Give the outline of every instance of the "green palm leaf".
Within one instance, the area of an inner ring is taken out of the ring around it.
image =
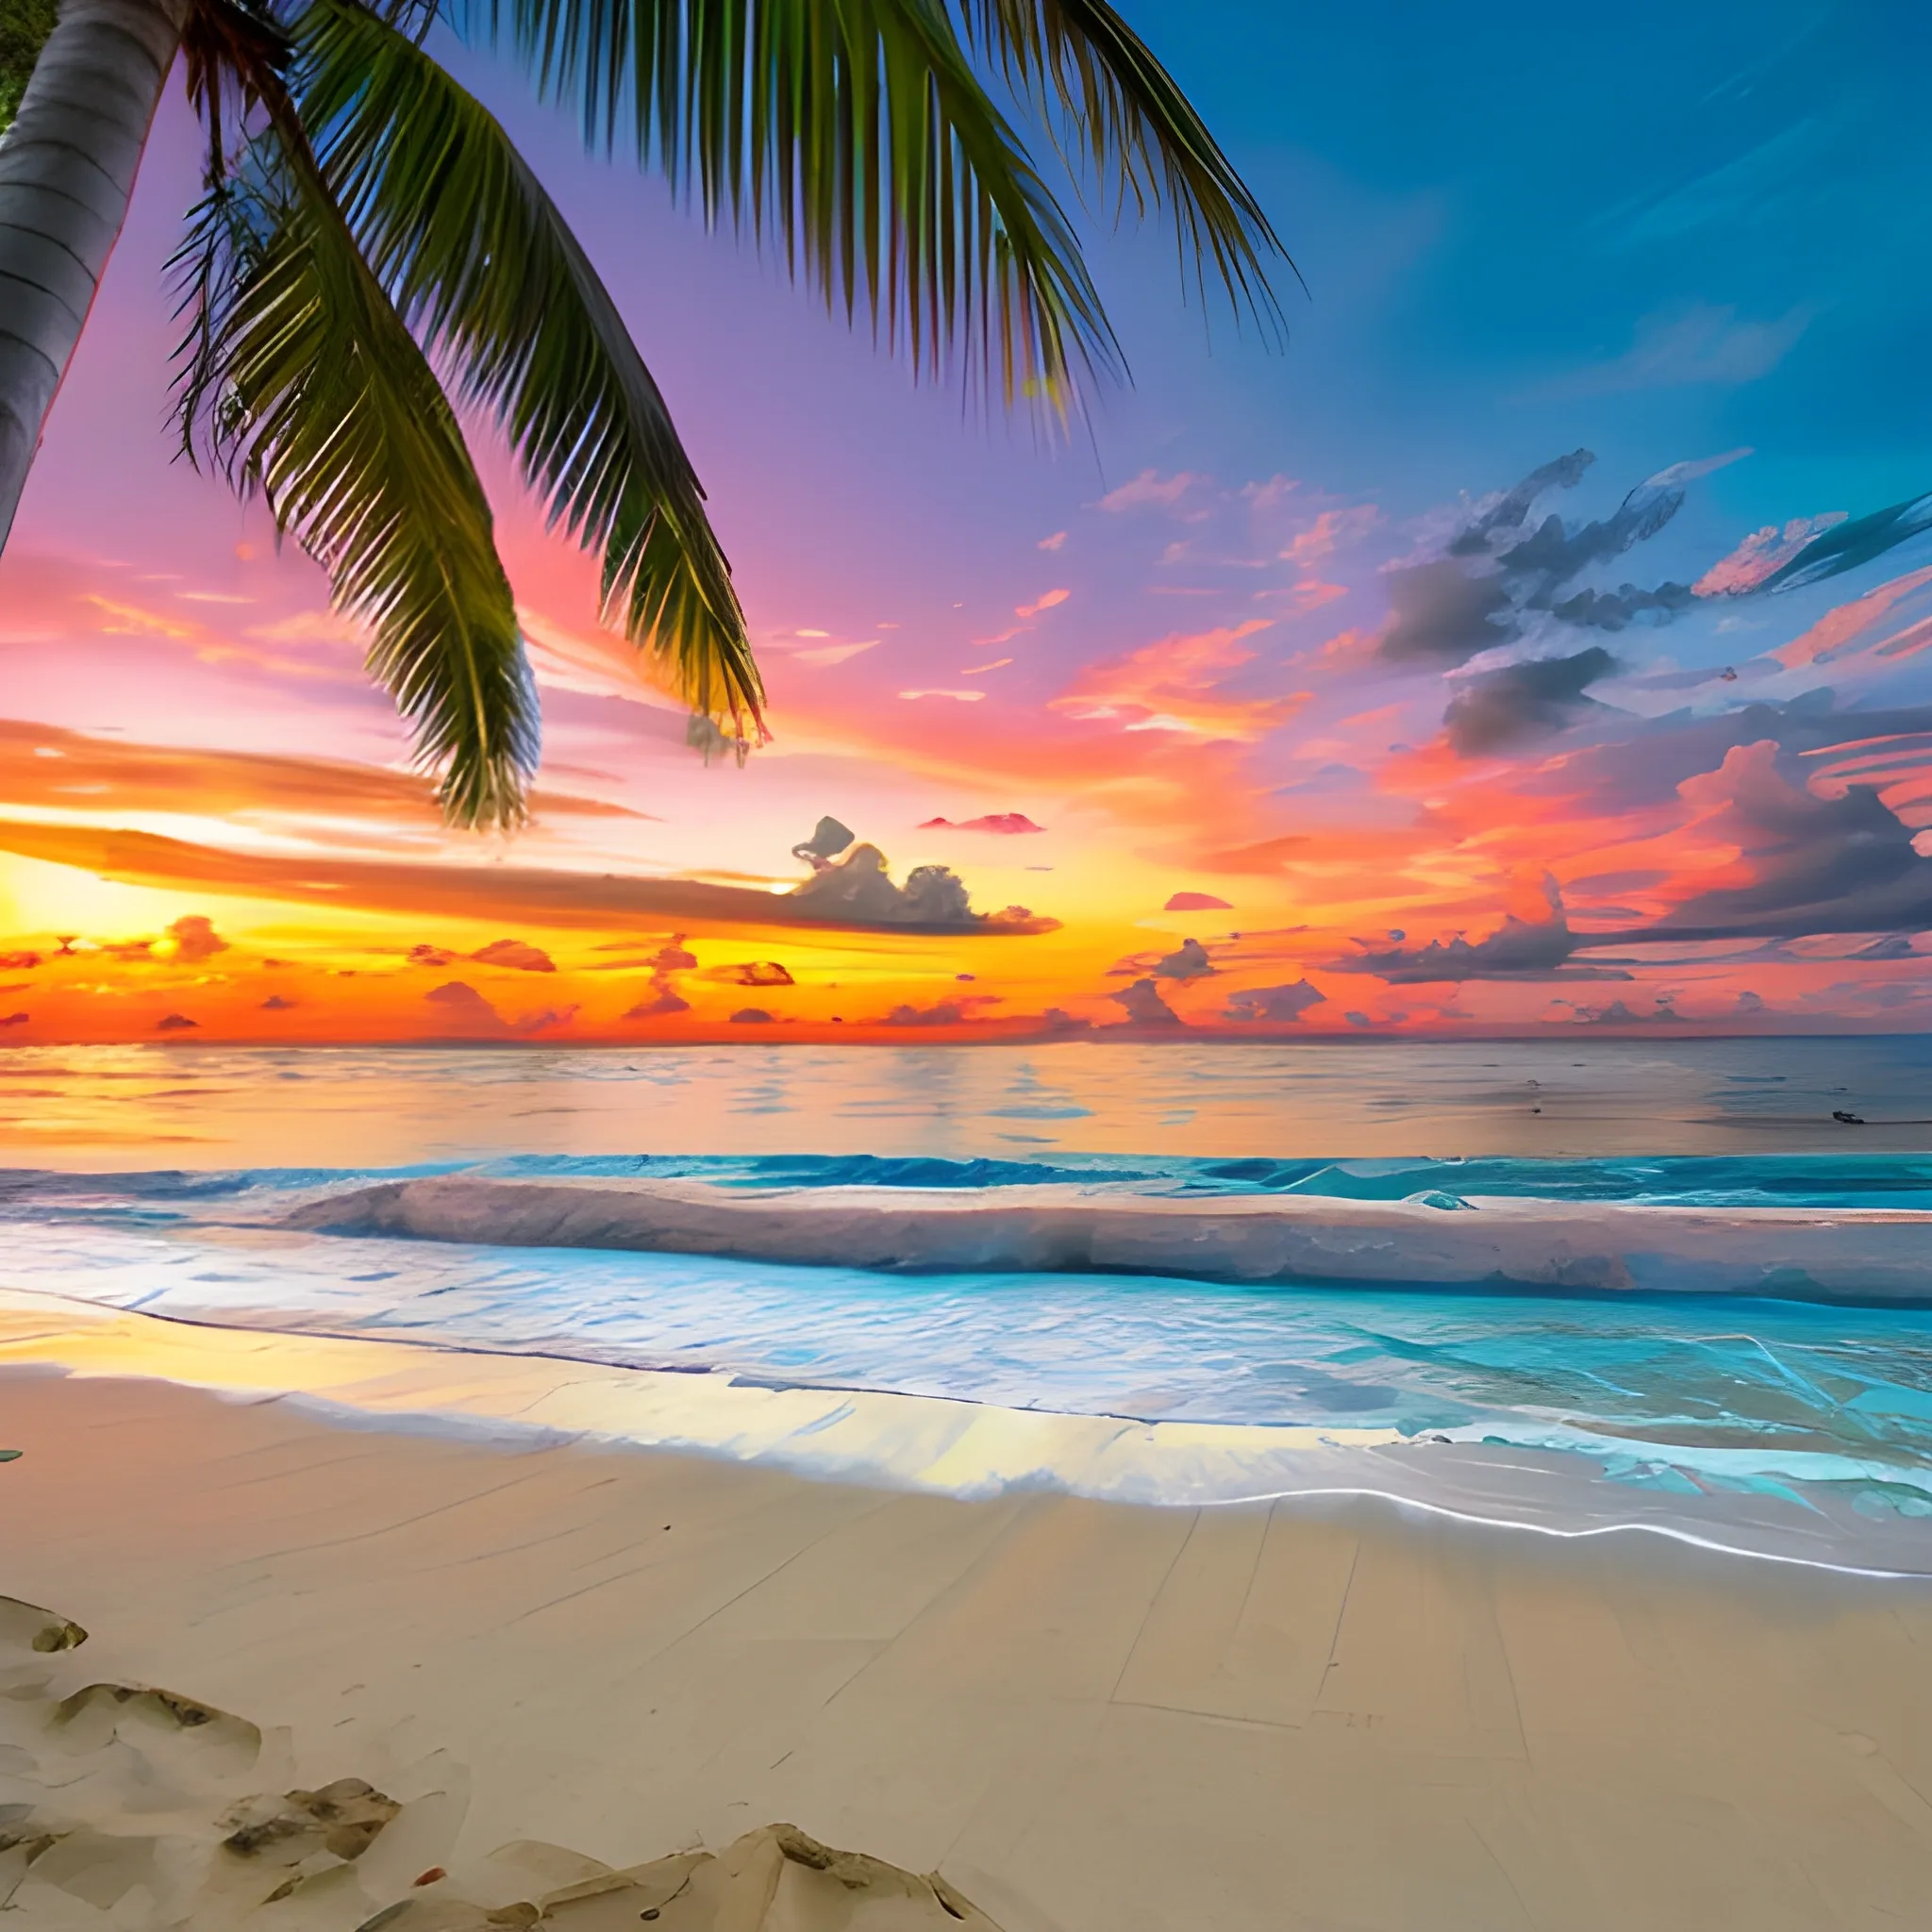
[[[602,282],[551,200],[495,120],[412,40],[354,0],[310,0],[297,27],[293,89],[321,168],[374,275],[450,378],[459,400],[491,414],[517,451],[529,485],[544,499],[551,523],[603,554],[606,616],[620,617],[631,641],[653,651],[672,684],[697,712],[758,725],[762,691],[726,562],[706,517],[702,491],[661,396]]]
[[[876,335],[906,349],[922,374],[958,365],[976,392],[1028,397],[1057,414],[1068,409],[1082,374],[1117,365],[1117,349],[1067,219],[974,70],[955,23],[939,0],[469,0],[466,22],[483,40],[510,40],[544,95],[575,103],[590,144],[610,148],[622,139],[699,200],[708,220],[728,219],[781,245],[786,261],[850,316],[866,313]]]
[[[428,363],[363,260],[280,97],[271,99],[272,131],[251,143],[241,165],[199,205],[175,265],[189,320],[176,398],[185,445],[208,457],[243,491],[259,489],[276,519],[328,571],[337,605],[372,626],[369,666],[412,725],[418,760],[443,773],[439,796],[449,820],[463,826],[515,825],[538,756],[536,699],[521,646],[510,588],[494,549],[491,511],[450,407]]]
[[[1278,308],[1267,274],[1267,257],[1288,258],[1260,208],[1176,83],[1107,0],[960,0],[969,41],[1055,124],[1071,165],[1083,165],[1098,185],[1115,184],[1117,206],[1131,198],[1139,214],[1162,206],[1172,212],[1186,268],[1191,268],[1198,286],[1210,263],[1232,300],[1256,311],[1266,324],[1278,323]]]

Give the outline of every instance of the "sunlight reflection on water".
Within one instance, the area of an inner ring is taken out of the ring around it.
[[[1134,1045],[1091,1041],[991,1047],[684,1047],[640,1050],[326,1048],[269,1051],[169,1047],[22,1048],[0,1052],[0,1154],[21,1165],[125,1168],[133,1165],[372,1167],[517,1153],[898,1153],[958,1158],[1058,1150],[1207,1157],[1571,1156],[1932,1149],[1932,1126],[1908,1118],[1932,1113],[1932,1037],[1780,1040]],[[1831,1120],[1834,1109],[1860,1114],[1870,1124],[1851,1129]]]

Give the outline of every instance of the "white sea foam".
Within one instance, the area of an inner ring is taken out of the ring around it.
[[[1140,1273],[1225,1281],[1524,1288],[1920,1303],[1932,1300],[1932,1212],[1872,1208],[1694,1208],[1432,1195],[1421,1201],[1359,1201],[1300,1195],[1196,1199],[1056,1185],[958,1191],[845,1188],[750,1191],[680,1180],[511,1180],[447,1174],[379,1184],[332,1194],[293,1211],[285,1224],[311,1232],[398,1236],[494,1245],[641,1250],[867,1269]]]

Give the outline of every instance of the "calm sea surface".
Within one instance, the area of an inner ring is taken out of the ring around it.
[[[1131,1046],[1082,1041],[1026,1047],[668,1048],[647,1051],[321,1049],[265,1052],[160,1046],[0,1051],[0,1157],[24,1166],[393,1166],[514,1154],[850,1154],[1023,1158],[1041,1150],[1226,1158],[1751,1155],[1783,1152],[1932,1150],[1932,1036],[1749,1041],[1601,1041],[1582,1036],[1543,1042]],[[1862,1130],[1835,1124],[1834,1109],[1863,1115]]]

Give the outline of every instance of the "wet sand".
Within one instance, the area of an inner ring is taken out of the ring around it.
[[[1892,1928],[1932,1924],[1932,1586],[1827,1575],[1624,1539],[1588,1546],[1420,1520],[1383,1504],[1148,1509],[1034,1492],[978,1502],[804,1480],[777,1469],[653,1450],[413,1431],[393,1414],[345,1426],[290,1402],[130,1377],[127,1346],[57,1373],[88,1350],[16,1322],[0,1351],[0,1445],[25,1452],[0,1471],[0,1589],[87,1625],[86,1676],[161,1687],[283,1728],[289,1781],[310,1789],[344,1775],[467,1790],[460,1850],[540,1839],[623,1866],[790,1819],[816,1838],[943,1877],[1009,1932],[1262,1932]],[[358,1352],[374,1388],[385,1363],[427,1351],[173,1330],[166,1371],[205,1356],[208,1380],[236,1382],[235,1357]],[[449,1384],[511,1371],[454,1355],[440,1361]]]

